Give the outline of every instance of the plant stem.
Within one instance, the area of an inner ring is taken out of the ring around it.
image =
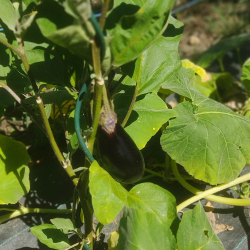
[[[163,175],[161,174],[146,168],[145,167],[145,172],[147,172],[151,174],[155,174],[153,175],[158,176],[162,178],[163,178]]]
[[[97,47],[95,42],[93,42],[92,47],[92,54],[94,67],[94,71],[97,78],[95,80],[95,89],[94,98],[93,117],[93,121],[92,128],[93,130],[91,134],[90,138],[88,142],[88,146],[90,153],[93,153],[93,148],[99,122],[99,118],[102,102],[102,93],[104,82],[103,78],[102,77],[101,67],[100,58],[100,49]]]
[[[20,48],[18,49],[10,44],[4,40],[0,38],[0,42],[9,48],[17,54],[20,58],[24,66],[27,73],[32,86],[37,97],[36,101],[39,107],[46,132],[45,133],[47,136],[54,152],[61,165],[63,166],[75,185],[77,185],[78,181],[78,177],[77,179],[76,176],[72,171],[73,170],[71,165],[67,165],[56,143],[52,132],[48,121],[46,115],[42,99],[39,97],[38,93],[38,89],[35,80],[31,71],[30,70],[30,66],[28,62],[22,40],[19,38],[17,38],[18,43]],[[13,97],[17,100],[17,99],[21,99],[13,92],[14,91],[10,92],[10,89],[5,87],[6,86],[0,85],[2,86],[10,93],[11,93]],[[27,110],[26,110],[29,114],[31,112]],[[39,122],[36,124],[40,124],[40,120]]]
[[[241,206],[245,206],[250,205],[250,199],[238,199],[228,198],[212,195],[213,194],[243,182],[250,180],[250,173],[240,177],[229,183],[220,185],[218,186],[205,191],[201,191],[195,188],[186,182],[180,175],[177,168],[176,164],[174,160],[172,160],[172,168],[177,180],[188,190],[193,193],[197,195],[195,196],[190,198],[177,206],[177,212],[179,212],[184,208],[193,203],[201,199],[205,198],[213,201],[230,205]]]
[[[101,28],[102,31],[103,29],[105,24],[106,16],[107,12],[108,12],[110,0],[105,0],[102,8],[101,16],[99,20],[99,24]]]
[[[23,102],[19,96],[17,96],[15,92],[10,88],[6,85],[0,82],[0,86],[1,86],[7,91],[8,91],[9,94],[12,95],[13,98],[22,106],[24,110],[28,112],[31,118],[38,126],[45,134],[46,132],[44,128],[41,124],[40,118],[39,120],[38,118],[29,107],[30,106],[28,106]]]
[[[10,49],[14,52],[21,58],[23,56],[20,50],[21,49],[19,49],[14,46],[10,44],[6,41],[0,38],[0,43],[1,43]]]
[[[116,83],[114,87],[109,91],[111,92],[109,92],[111,96],[113,95],[116,89],[122,82],[125,78],[126,76],[126,74],[123,74],[120,78]]]
[[[225,72],[225,70],[223,62],[223,57],[219,57],[221,58],[218,58],[218,61],[220,66],[221,72]]]
[[[138,91],[138,84],[136,84],[135,92],[134,93],[129,109],[121,125],[122,127],[126,127],[125,126],[132,112],[136,99]]]
[[[84,215],[85,233],[85,240],[86,240],[91,243],[89,244],[91,249],[93,249],[93,236],[92,232],[93,214],[93,209],[91,205],[89,200],[89,196],[90,196],[88,188],[89,180],[89,171],[88,169],[83,171],[79,180],[77,188],[79,195],[80,200],[82,209]]]
[[[45,213],[62,214],[71,213],[72,211],[72,209],[51,209],[35,208],[31,208],[23,207],[23,206],[19,209],[14,211],[14,212],[0,216],[0,224],[4,222],[17,217],[23,215],[31,213]],[[4,210],[6,210],[5,208]]]
[[[72,180],[75,185],[76,186],[78,182],[78,179],[73,171],[73,169],[71,165],[66,163],[64,158],[61,153],[55,140],[53,134],[48,120],[45,112],[44,105],[42,99],[38,96],[36,100],[37,103],[40,110],[42,121],[43,119],[44,126],[46,130],[46,133],[52,148],[58,160],[63,167],[66,171]]]

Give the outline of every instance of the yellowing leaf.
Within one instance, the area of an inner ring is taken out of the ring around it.
[[[68,100],[63,102],[61,107],[63,115],[64,114],[68,114],[74,109],[76,102],[73,100]],[[58,106],[54,104],[53,105],[51,111],[51,115],[50,115],[52,119],[55,119],[59,117],[60,115],[60,111]]]
[[[117,250],[117,246],[119,238],[119,233],[115,231],[116,232],[112,232],[110,237],[107,242],[108,242],[108,250]]]
[[[206,82],[206,81],[210,80],[211,76],[202,68],[196,65],[187,59],[183,59],[185,60],[182,60],[182,65],[186,68],[190,68],[194,70],[196,74],[198,74],[201,78],[202,82]]]

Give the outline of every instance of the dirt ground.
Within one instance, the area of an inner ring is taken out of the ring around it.
[[[180,56],[182,59],[186,58],[190,58],[205,51],[211,46],[224,38],[244,33],[250,32],[250,0],[239,0],[235,1],[231,0],[223,1],[220,0],[214,1],[205,0],[176,14],[178,20],[184,23],[184,31],[180,42],[179,49]],[[174,9],[190,1],[184,0],[176,1]]]

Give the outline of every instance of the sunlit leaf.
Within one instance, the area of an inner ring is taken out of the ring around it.
[[[160,222],[159,221],[154,214],[137,209],[130,208],[125,210],[122,218],[120,222],[119,231],[119,238],[118,243],[117,250],[150,250],[154,249],[161,250],[166,249],[171,250],[175,250],[175,238],[172,233],[168,226]]]
[[[15,28],[17,19],[17,15],[16,11],[13,6],[11,1],[9,0],[1,0],[0,3],[1,8],[0,15],[0,19],[7,25],[10,30],[15,31]]]
[[[208,220],[203,208],[200,203],[192,210],[186,211],[183,215],[179,228],[177,235],[178,250],[192,250],[196,249],[205,250],[210,250],[214,249],[219,250],[223,250],[225,249],[213,230]]]
[[[64,249],[70,246],[67,235],[65,234],[59,229],[58,230],[56,226],[49,224],[43,224],[41,225],[32,227],[31,230],[32,233],[36,235],[39,240],[44,244],[53,249]]]
[[[187,172],[196,178],[212,184],[225,183],[232,181],[239,175],[241,171],[250,160],[250,120],[242,116],[235,113],[222,104],[201,95],[193,86],[194,70],[182,68],[171,80],[164,84],[164,87],[169,89],[192,100],[181,103],[174,108],[177,114],[175,119],[170,120],[169,125],[163,133],[161,140],[162,149],[169,154],[172,159],[176,160],[179,164],[183,165]]]
[[[125,204],[127,199],[127,192],[125,188],[119,183],[114,180],[109,174],[109,173],[99,166],[99,165],[95,160],[90,167],[90,182],[89,186],[96,218],[104,225],[111,223],[116,217],[120,211],[121,211]]]
[[[146,212],[150,212],[154,214],[158,220],[168,227],[170,227],[173,221],[177,217],[176,210],[176,206],[175,197],[171,193],[157,185],[150,183],[143,183],[137,185],[130,190],[127,200],[127,208],[136,208],[140,209]]]
[[[28,164],[30,159],[24,144],[20,142],[15,141],[8,137],[0,134],[0,180],[1,178],[0,187],[0,204],[16,203],[23,195],[28,193],[30,188],[29,177],[29,171]]]
[[[113,38],[111,42],[111,49],[113,57],[113,66],[119,66],[135,59],[155,41],[163,32],[166,29],[171,7],[174,1],[173,0],[161,1],[150,0],[148,1],[141,1],[134,3],[135,2],[121,3],[120,5],[113,9],[108,18],[107,25],[108,32]],[[139,6],[135,4],[141,4]]]
[[[122,66],[122,70],[137,82],[138,86],[138,95],[139,95],[151,92],[157,92],[163,82],[164,82],[180,69],[181,63],[178,52],[178,46],[181,36],[183,29],[183,24],[172,17],[170,17],[168,27],[163,36],[159,38],[145,51],[140,56],[136,61]]]

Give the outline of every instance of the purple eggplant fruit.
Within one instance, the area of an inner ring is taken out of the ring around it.
[[[101,117],[100,120],[101,121],[97,131],[96,145],[96,149],[100,159],[100,164],[105,170],[111,174],[113,178],[120,182],[129,184],[134,183],[140,180],[144,173],[145,166],[143,157],[141,153],[134,142],[121,125],[117,121],[115,113],[107,115],[103,115],[106,117]]]

